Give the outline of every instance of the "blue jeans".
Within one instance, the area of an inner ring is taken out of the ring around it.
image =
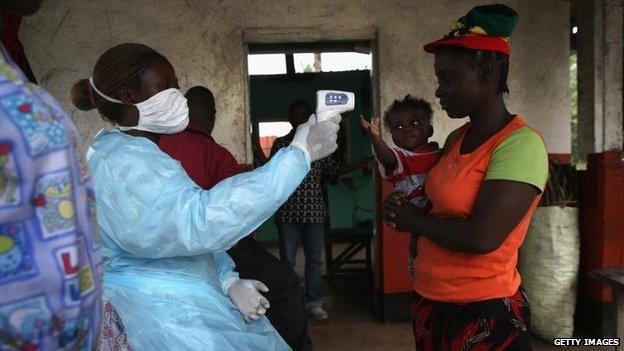
[[[321,253],[324,242],[324,223],[301,224],[293,223],[277,223],[280,248],[280,256],[281,260],[288,263],[294,268],[296,264],[297,249],[302,241],[305,257],[305,271],[306,293],[307,308],[309,309],[322,306],[321,277],[321,265],[322,267]]]

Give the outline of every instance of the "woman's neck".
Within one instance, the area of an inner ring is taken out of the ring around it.
[[[486,104],[479,110],[469,116],[471,124],[470,132],[472,136],[478,138],[481,136],[491,136],[503,128],[509,123],[513,116],[509,112],[506,107],[502,94],[494,98],[491,102]]]

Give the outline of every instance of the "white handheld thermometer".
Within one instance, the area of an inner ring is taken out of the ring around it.
[[[355,95],[351,92],[332,90],[319,90],[317,93],[316,115],[317,123],[323,121],[332,116],[353,110],[355,106]]]

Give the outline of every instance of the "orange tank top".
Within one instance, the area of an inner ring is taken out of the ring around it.
[[[451,251],[422,236],[418,242],[418,255],[414,263],[415,273],[414,288],[417,293],[430,300],[451,303],[465,303],[512,296],[520,286],[520,277],[516,268],[519,248],[523,241],[532,215],[540,199],[541,195],[535,199],[527,213],[498,249],[488,254],[470,254]],[[425,186],[427,196],[433,205],[431,215],[442,217],[466,218],[472,214],[479,190],[486,176],[493,151],[508,135],[527,124],[517,115],[509,124],[471,153],[460,154],[460,148],[465,134],[469,127],[469,123],[460,128],[450,146],[439,162],[430,172]]]

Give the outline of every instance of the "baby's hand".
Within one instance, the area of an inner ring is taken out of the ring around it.
[[[382,119],[378,118],[372,120],[372,123],[367,121],[361,114],[360,117],[360,123],[362,127],[372,139],[381,139],[381,120]]]

